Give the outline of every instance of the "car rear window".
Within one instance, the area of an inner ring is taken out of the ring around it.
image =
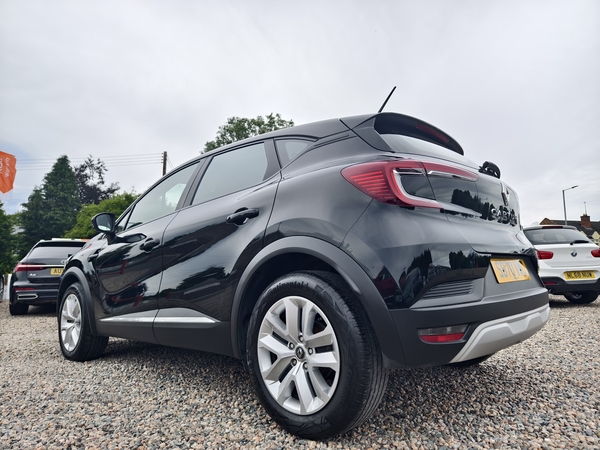
[[[38,259],[49,258],[66,258],[70,255],[75,254],[86,242],[67,242],[69,243],[64,243],[48,245],[45,244],[36,246],[32,250],[28,256],[28,258],[34,258]]]
[[[569,244],[575,241],[589,241],[585,235],[573,229],[557,228],[548,228],[544,229],[524,230],[525,235],[533,245],[558,244]]]
[[[463,156],[453,151],[436,144],[416,138],[397,134],[379,134],[393,151],[399,153],[404,153],[437,158],[473,167],[477,167],[474,162]]]

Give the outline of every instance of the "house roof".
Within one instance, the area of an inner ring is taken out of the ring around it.
[[[600,235],[600,221],[590,221],[590,227],[584,227],[581,221],[568,220],[567,225],[575,227],[578,231],[583,232],[587,236],[591,238],[595,231]],[[540,225],[565,225],[564,219],[560,219],[560,220],[544,218],[540,223]]]

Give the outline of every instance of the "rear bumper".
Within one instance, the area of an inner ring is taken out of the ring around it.
[[[541,279],[547,289],[553,294],[561,294],[571,292],[600,291],[600,279],[596,280],[584,281],[568,282],[559,277],[542,277]]]
[[[401,355],[391,361],[390,367],[421,367],[441,365],[459,361],[463,361],[490,354],[529,338],[547,322],[549,315],[547,290],[539,286],[509,293],[488,296],[477,302],[436,307],[406,309],[389,311],[396,325],[403,352],[404,362],[400,361]],[[424,328],[464,325],[468,325],[466,333],[461,341],[449,343],[426,343],[419,338],[418,330]]]
[[[50,289],[19,290],[11,289],[10,298],[11,303],[20,303],[32,305],[37,305],[55,303],[57,302],[58,292],[58,285],[56,288]]]

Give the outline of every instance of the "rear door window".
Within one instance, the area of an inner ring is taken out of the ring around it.
[[[250,146],[237,149],[214,156],[210,162],[201,180],[193,200],[193,204],[198,204],[242,190],[261,183],[275,173],[279,168],[270,163],[265,143],[259,143]]]

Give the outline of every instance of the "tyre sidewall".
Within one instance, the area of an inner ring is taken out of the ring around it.
[[[262,404],[276,422],[291,431],[317,427],[326,435],[338,433],[346,428],[350,418],[346,418],[350,405],[361,396],[357,389],[364,364],[360,364],[360,354],[364,353],[357,338],[358,329],[355,318],[342,298],[325,281],[306,273],[298,273],[291,276],[283,277],[272,284],[260,297],[250,321],[248,335],[247,361],[253,384]],[[308,299],[320,308],[333,328],[338,342],[340,369],[337,387],[330,401],[320,410],[315,413],[305,416],[293,414],[280,406],[267,390],[257,364],[257,339],[262,320],[271,306],[281,299],[289,296],[298,296]]]
[[[57,315],[58,317],[58,330],[60,346],[63,354],[67,359],[74,360],[78,360],[78,357],[81,352],[84,328],[86,325],[87,317],[85,311],[83,294],[83,290],[81,284],[77,282],[67,288],[61,300]],[[81,318],[79,339],[75,347],[72,351],[68,351],[65,347],[62,339],[61,330],[61,321],[62,313],[67,297],[72,294],[75,294],[78,299],[81,312]]]

